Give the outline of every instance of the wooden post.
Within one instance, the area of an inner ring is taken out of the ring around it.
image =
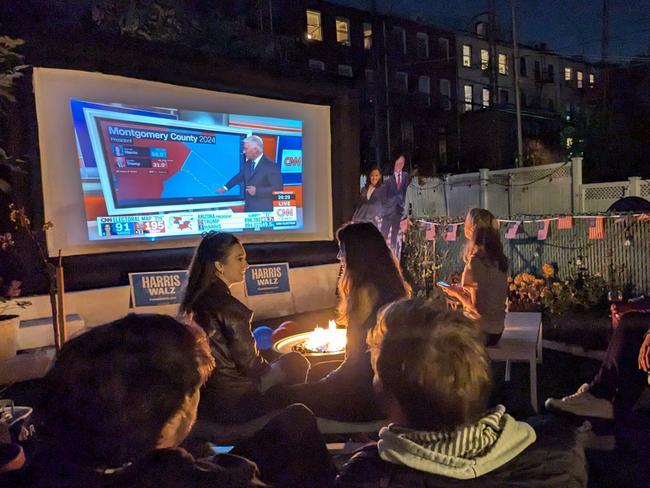
[[[57,314],[58,330],[54,333],[58,332],[57,351],[58,352],[66,341],[67,339],[67,331],[64,294],[65,296],[64,281],[64,273],[62,263],[61,251],[59,249],[59,255],[56,270],[57,298]]]

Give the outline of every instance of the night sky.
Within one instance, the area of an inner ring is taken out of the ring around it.
[[[601,28],[602,0],[517,0],[520,42],[531,44],[535,42],[545,42],[548,47],[564,55],[584,55],[595,60],[600,59],[601,47]],[[641,54],[650,56],[650,0],[610,0],[610,37],[609,60],[613,62],[626,62],[633,56]],[[463,30],[471,28],[472,17],[486,10],[488,4],[487,0],[376,0],[377,8],[382,12],[412,18],[418,15],[435,25]],[[510,0],[495,0],[497,7],[497,22],[509,35],[510,29]],[[330,0],[337,3],[368,10],[371,5],[371,0]]]

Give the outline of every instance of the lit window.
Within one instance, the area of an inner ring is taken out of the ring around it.
[[[504,75],[508,75],[509,73],[507,58],[507,54],[500,54],[502,53],[498,54],[498,70],[499,74]]]
[[[471,85],[464,85],[464,110],[465,112],[472,111],[473,109],[473,86]]]
[[[589,76],[589,83],[590,87],[593,87],[595,84],[595,75],[592,73],[590,73]]]
[[[319,11],[311,10],[306,10],[307,24],[307,30],[306,35],[307,39],[317,41],[323,41],[322,33],[321,18],[321,14]]]
[[[449,79],[440,79],[439,83],[440,87],[441,104],[442,110],[451,110],[451,87]]]
[[[583,72],[581,71],[576,71],[577,88],[583,88]]]
[[[408,92],[408,74],[404,72],[396,72],[395,77],[395,81],[397,90],[404,93]]]
[[[419,59],[425,59],[429,58],[429,36],[425,33],[419,32],[416,34],[417,48],[417,55]]]
[[[372,48],[372,24],[370,23],[363,23],[363,33],[364,45],[364,49],[368,50]]]
[[[565,81],[570,81],[572,78],[572,69],[569,67],[565,67],[564,70],[564,77]]]
[[[440,55],[445,61],[449,61],[450,59],[449,46],[449,40],[446,38],[441,38],[438,38],[438,50],[439,48]]]
[[[487,70],[489,67],[489,54],[488,50],[484,49],[481,49],[480,53],[481,61],[481,70]]]
[[[394,40],[397,47],[403,54],[407,54],[406,41],[406,31],[402,27],[396,26],[393,29]]]
[[[350,41],[349,20],[341,17],[337,17],[335,23],[336,21],[336,34],[337,42],[342,45],[348,46],[350,45]]]
[[[309,60],[309,68],[314,71],[323,71],[325,70],[325,66],[324,62],[320,60],[310,59]]]
[[[573,138],[571,137],[567,137],[566,140],[566,148],[569,149],[573,146]]]
[[[420,76],[418,79],[418,91],[424,95],[425,105],[428,106],[430,105],[430,78],[427,76]]]
[[[338,74],[341,76],[352,77],[353,75],[353,70],[351,66],[349,65],[338,65]]]
[[[464,67],[471,67],[472,55],[472,49],[471,45],[463,45],[462,48],[463,57],[462,58],[462,62]]]
[[[482,87],[482,106],[486,108],[490,106],[490,91],[489,89],[484,87],[483,89]]]

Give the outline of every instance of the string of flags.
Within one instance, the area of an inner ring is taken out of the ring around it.
[[[499,224],[506,224],[505,239],[515,239],[523,223],[535,223],[537,240],[547,240],[551,222],[556,222],[558,230],[569,230],[573,228],[575,219],[588,219],[587,228],[587,235],[589,240],[601,240],[605,238],[605,218],[617,219],[617,222],[627,222],[631,219],[644,220],[650,220],[648,214],[630,214],[626,215],[568,215],[530,220],[523,219],[519,220],[498,219]],[[446,241],[457,241],[458,227],[465,223],[434,222],[423,220],[417,220],[419,227],[425,231],[425,239],[432,242],[438,234]]]

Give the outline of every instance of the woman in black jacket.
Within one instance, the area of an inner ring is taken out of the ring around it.
[[[190,269],[187,288],[179,311],[191,317],[208,335],[212,354],[218,366],[205,385],[199,407],[199,418],[221,424],[240,423],[256,418],[268,412],[270,408],[263,400],[261,393],[274,384],[304,382],[309,365],[308,361],[297,353],[287,354],[271,365],[260,354],[251,331],[253,312],[231,294],[230,286],[243,281],[245,271],[248,266],[245,249],[234,235],[227,233],[210,233],[205,236],[196,251]]]
[[[355,211],[351,220],[354,222],[370,222],[377,226],[383,209],[383,199],[382,176],[381,171],[377,168],[373,168],[368,175],[366,184],[361,190],[359,206]]]

